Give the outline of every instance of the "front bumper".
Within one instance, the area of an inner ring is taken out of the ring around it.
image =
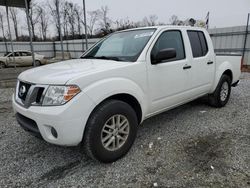
[[[18,113],[15,114],[16,118],[16,119],[19,124],[24,130],[29,132],[33,135],[39,138],[43,138],[42,137],[39,130],[37,125],[36,122],[31,119],[28,118]]]
[[[29,108],[25,108],[16,102],[14,94],[12,98],[12,103],[14,111],[17,117],[17,120],[21,127],[30,132],[36,136],[40,136],[46,141],[50,143],[58,145],[71,146],[75,146],[79,144],[82,140],[83,135],[85,126],[88,118],[91,112],[94,107],[94,104],[86,94],[80,93],[76,97],[66,104],[61,106],[52,106],[48,107],[42,106],[30,106]],[[52,129],[56,130],[57,136],[53,133]],[[33,128],[37,126],[37,130]]]

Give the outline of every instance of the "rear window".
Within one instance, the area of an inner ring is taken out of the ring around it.
[[[207,54],[208,50],[207,42],[204,34],[202,31],[187,31],[190,42],[192,50],[193,57],[195,58],[205,56]]]

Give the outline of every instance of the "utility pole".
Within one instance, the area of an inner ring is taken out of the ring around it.
[[[14,50],[12,37],[11,32],[10,26],[9,15],[9,8],[7,2],[5,2],[6,4],[6,12],[8,27],[10,40],[11,42],[11,47],[13,58],[13,62],[16,69],[16,63]]]
[[[86,47],[86,51],[88,48],[88,42],[87,29],[87,25],[86,12],[85,0],[83,0],[83,5],[84,19],[85,25],[84,23],[85,29],[85,37]]]
[[[34,36],[32,35],[30,23],[31,23],[30,20],[29,11],[30,7],[27,0],[25,0],[26,14],[27,23],[28,27],[30,40],[30,44],[32,55],[33,66],[35,67],[36,66],[35,62],[34,51],[33,42],[33,38]]]
[[[242,64],[244,61],[245,54],[246,48],[247,38],[248,34],[248,30],[250,15],[250,13],[248,13],[247,21],[246,28],[246,32],[244,42],[243,50],[242,59]]]
[[[4,44],[5,44],[6,54],[8,53],[8,49],[5,36],[5,32],[3,22],[3,18],[4,17],[0,16],[1,23],[2,23],[1,27],[3,36]]]
[[[59,0],[56,0],[56,10],[57,14],[58,18],[57,16],[58,21],[58,25],[60,38],[61,48],[63,61],[65,59],[64,56],[63,40],[62,36],[61,27],[60,15],[59,6]]]

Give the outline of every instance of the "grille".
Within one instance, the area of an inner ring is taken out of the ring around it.
[[[18,93],[18,97],[24,101],[25,101],[26,98],[29,90],[31,86],[31,84],[22,82],[19,83]]]
[[[48,86],[44,85],[37,85],[20,81],[19,81],[17,85],[16,92],[16,100],[18,103],[26,108],[28,108],[32,105],[37,106],[41,106],[42,104],[43,97],[45,93]]]
[[[42,96],[45,89],[46,88],[39,87],[37,91],[36,101],[34,101],[38,104],[42,103]]]

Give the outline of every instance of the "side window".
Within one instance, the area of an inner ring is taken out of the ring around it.
[[[20,56],[19,52],[14,52],[15,57],[16,57]]]
[[[21,52],[21,56],[27,56],[27,53],[25,52]]]
[[[203,32],[199,31],[187,31],[190,42],[192,50],[192,53],[194,58],[201,57],[206,55],[208,51],[208,48],[206,40]]]
[[[172,59],[170,59],[170,61],[174,61],[184,59],[185,57],[185,50],[183,41],[181,32],[179,31],[174,30],[172,31],[166,31],[161,34],[154,46],[151,52],[151,60],[155,57],[158,52],[164,49],[170,48],[174,48],[176,51],[176,57]]]
[[[208,53],[208,49],[207,42],[205,36],[203,32],[198,32],[199,38],[201,43],[203,55],[204,56]]]
[[[31,53],[29,52],[22,52],[22,56],[31,56]]]
[[[19,56],[19,52],[14,52],[14,56],[17,57]],[[13,53],[9,54],[8,58],[9,57],[13,57]]]

